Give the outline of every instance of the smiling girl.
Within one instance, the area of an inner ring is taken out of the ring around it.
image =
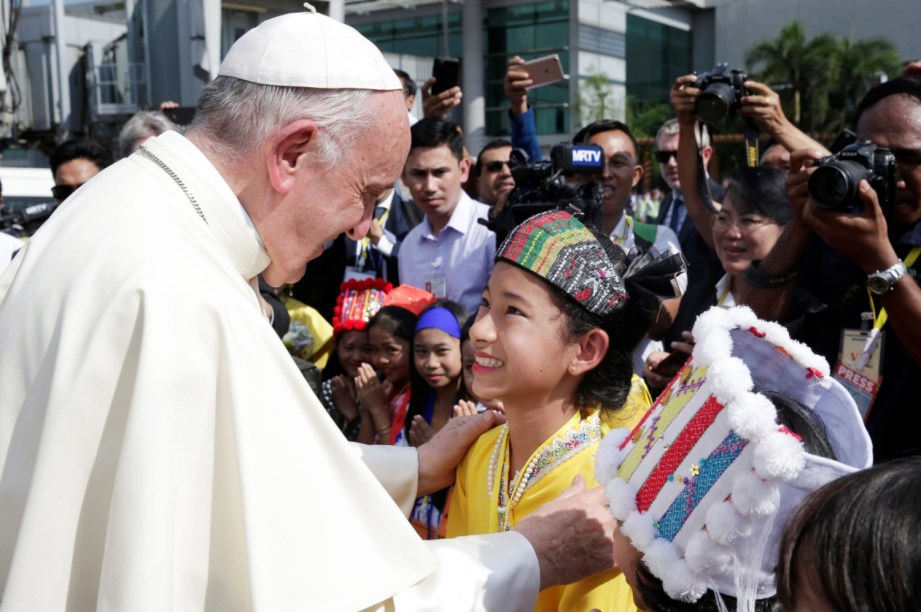
[[[368,443],[395,444],[405,424],[410,397],[411,344],[417,317],[413,312],[398,306],[383,306],[371,320],[367,329],[372,363],[362,363],[355,381],[358,396],[363,406],[361,428],[359,441]]]
[[[456,402],[467,397],[462,372],[461,343],[461,329],[466,319],[466,314],[461,304],[448,300],[439,300],[424,310],[420,315],[416,325],[412,345],[414,367],[411,374],[411,396],[405,428],[397,437],[395,444],[418,446],[426,442],[449,421]],[[433,539],[445,536],[444,513],[447,502],[449,488],[418,498],[410,515],[410,522],[423,539]]]
[[[463,376],[463,367],[461,347],[462,328],[468,316],[459,303],[448,300],[439,300],[422,312],[416,325],[412,348],[415,369],[411,377],[413,388],[404,433],[410,445],[418,446],[425,442],[444,426],[453,414],[453,407],[458,401],[467,397]]]
[[[477,395],[502,400],[509,421],[480,437],[459,466],[448,522],[448,537],[504,531],[569,487],[576,475],[582,476],[589,486],[595,486],[592,464],[599,440],[612,427],[630,427],[650,404],[642,382],[632,382],[631,351],[646,329],[623,325],[629,295],[623,279],[626,262],[623,252],[602,235],[592,232],[568,211],[552,211],[532,217],[516,228],[501,246],[470,336],[474,346],[474,390]],[[619,571],[612,570],[571,585],[548,588],[539,595],[536,610],[634,610],[630,592]]]

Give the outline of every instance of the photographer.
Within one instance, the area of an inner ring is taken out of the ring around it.
[[[698,76],[694,74],[677,77],[670,93],[670,99],[677,116],[679,127],[678,156],[678,173],[689,215],[707,246],[713,249],[712,219],[713,215],[700,197],[697,163],[698,147],[695,131],[698,123],[695,107],[701,90],[696,87]],[[800,130],[787,119],[783,112],[777,94],[767,86],[756,81],[746,80],[744,84],[749,94],[741,97],[738,112],[744,116],[752,118],[759,130],[790,151],[801,148],[812,148],[828,154],[827,150]]]
[[[894,201],[881,207],[878,192],[865,180],[860,180],[855,210],[825,209],[810,196],[809,177],[815,172],[814,161],[822,157],[820,150],[804,149],[793,153],[787,187],[794,209],[793,219],[771,253],[745,275],[745,300],[761,317],[775,319],[792,316],[790,305],[794,294],[807,296],[811,303],[805,310],[800,338],[836,365],[832,372],[860,390],[855,399],[864,411],[878,461],[905,454],[921,453],[921,441],[917,437],[921,415],[916,409],[915,383],[921,374],[921,290],[913,279],[914,273],[900,265],[921,242],[921,77],[902,77],[872,88],[858,106],[856,128],[858,138],[891,150],[898,167]],[[866,344],[856,330],[879,327],[885,340],[875,347]]]

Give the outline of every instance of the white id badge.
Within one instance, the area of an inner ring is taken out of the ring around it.
[[[432,294],[437,298],[446,298],[446,276],[439,274],[432,274],[424,276],[425,290]]]

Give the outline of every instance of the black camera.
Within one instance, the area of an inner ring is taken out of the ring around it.
[[[895,199],[897,178],[896,159],[889,149],[879,147],[868,141],[860,141],[844,147],[835,155],[826,157],[815,162],[816,169],[809,178],[808,188],[811,199],[820,207],[829,210],[848,212],[862,209],[863,205],[858,195],[858,186],[861,179],[866,179],[877,194],[879,203],[883,207],[893,204]]]
[[[530,216],[553,209],[584,208],[584,202],[590,200],[599,202],[603,201],[603,188],[598,180],[579,181],[565,180],[575,174],[588,175],[600,174],[604,172],[605,161],[603,149],[595,145],[572,145],[563,143],[556,145],[551,149],[549,161],[545,160],[530,163],[527,154],[522,150],[514,148],[510,154],[509,167],[516,184],[515,189],[511,192],[507,203],[496,216],[482,222],[497,234],[497,245],[519,224]]]
[[[694,84],[701,92],[695,103],[695,112],[704,121],[708,123],[714,123],[723,119],[727,114],[736,112],[741,105],[741,99],[746,93],[744,84],[748,77],[743,71],[729,68],[728,63],[719,63],[709,72],[703,72]]]
[[[54,211],[57,207],[57,203],[40,202],[29,206],[21,210],[15,211],[7,215],[0,216],[0,231],[19,238],[30,237],[35,232]]]

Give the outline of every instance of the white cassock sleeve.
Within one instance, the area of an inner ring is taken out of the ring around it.
[[[441,612],[480,610],[526,611],[533,610],[539,588],[539,563],[535,552],[526,538],[514,531],[502,533],[427,541],[427,546],[436,560],[436,569],[423,580],[370,610],[437,610]],[[372,446],[353,444],[353,448],[407,516],[411,510],[417,490],[418,460],[415,449],[389,446]]]

